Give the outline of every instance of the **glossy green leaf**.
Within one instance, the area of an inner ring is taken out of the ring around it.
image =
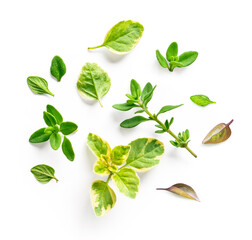
[[[137,171],[142,172],[148,171],[149,170],[158,164],[164,152],[164,144],[156,139],[150,138],[141,138],[134,141],[133,141],[129,144],[131,147],[130,153],[125,163],[132,167]]]
[[[124,54],[132,50],[136,45],[139,41],[143,33],[144,29],[144,28],[140,23],[132,21],[133,20],[130,20],[126,21],[122,21],[113,26],[109,31],[106,36],[104,40],[103,44],[95,47],[91,47],[88,49],[93,49],[103,47],[103,46],[107,48],[111,51],[118,54]]]
[[[77,83],[77,88],[79,93],[83,98],[91,100],[98,100],[101,106],[102,106],[101,102],[101,98],[109,91],[111,85],[111,81],[107,73],[100,67],[95,63],[86,63],[83,67]]]
[[[170,63],[171,67],[175,68],[176,67],[180,67],[178,68],[184,67],[184,64],[180,62],[175,61],[171,61]]]
[[[130,85],[131,95],[132,95],[134,99],[138,99],[141,95],[141,88],[137,81],[133,79],[132,78]]]
[[[148,121],[149,119],[146,118],[141,116],[135,116],[135,117],[128,119],[124,120],[120,125],[121,127],[126,128],[132,128],[140,124],[140,123]]]
[[[39,143],[44,142],[49,140],[50,136],[50,134],[46,133],[45,134],[45,129],[47,128],[42,128],[38,130],[31,135],[29,139],[29,142],[34,143]]]
[[[165,190],[176,194],[186,198],[194,200],[199,201],[199,199],[196,193],[193,188],[188,185],[182,183],[178,183],[168,188],[157,188],[157,190]]]
[[[95,154],[99,159],[102,154],[105,155],[109,156],[111,152],[111,149],[108,143],[97,135],[90,133],[89,132],[87,139],[87,144],[94,154]]]
[[[61,134],[68,135],[76,131],[78,127],[75,123],[71,122],[64,122],[62,123],[61,123],[60,127],[60,131],[63,133]]]
[[[32,168],[31,171],[37,180],[42,183],[48,183],[51,179],[55,179],[57,183],[58,179],[54,176],[55,170],[53,168],[47,165],[43,164],[40,165],[38,165]]]
[[[212,101],[207,97],[208,96],[203,95],[194,95],[190,97],[191,101],[200,106],[207,106],[208,104],[217,103]]]
[[[170,60],[170,58],[178,55],[178,46],[176,42],[172,42],[169,46],[166,52],[166,58],[169,62]]]
[[[122,103],[124,104],[116,104],[112,106],[114,108],[121,111],[126,111],[130,110],[135,107],[136,107],[138,106],[132,103],[133,104],[126,103]]]
[[[50,136],[50,144],[53,149],[56,150],[60,147],[61,141],[61,135],[58,133],[52,133]]]
[[[158,117],[158,115],[166,112],[174,109],[179,107],[183,105],[184,104],[179,104],[181,105],[167,105],[161,108],[157,115]]]
[[[51,70],[51,75],[55,77],[59,82],[64,75],[65,75],[66,71],[66,67],[64,61],[60,58],[62,57],[56,56],[52,59],[51,65],[50,72]]]
[[[194,51],[187,51],[189,52],[185,52],[179,56],[179,62],[183,64],[184,67],[191,65],[197,58],[198,56],[198,52]]]
[[[169,68],[168,64],[164,56],[161,54],[159,50],[156,50],[156,57],[160,65],[164,68]]]
[[[40,77],[34,76],[30,76],[27,78],[27,82],[30,89],[36,94],[48,94],[54,96],[54,94],[50,92],[49,87],[48,89],[48,84],[46,80]]]
[[[207,135],[204,139],[202,143],[205,144],[214,144],[223,142],[227,140],[231,135],[231,130],[229,126],[233,121],[232,119],[228,124],[222,123],[219,124],[212,129]]]
[[[139,190],[139,182],[140,184],[139,178],[134,170],[129,168],[124,168],[120,170],[112,175],[112,179],[115,185],[117,186],[118,190],[126,196],[134,199],[136,196]]]
[[[153,88],[151,83],[149,82],[148,82],[143,89],[141,96],[141,100],[143,101],[146,97],[152,90]]]
[[[55,118],[52,114],[49,113],[44,111],[43,113],[43,117],[45,122],[48,126],[54,126],[58,123],[57,122]]]
[[[94,171],[95,173],[100,175],[105,176],[109,175],[110,172],[109,172],[107,164],[103,159],[102,161],[102,157],[101,159],[97,160],[94,165]],[[103,156],[105,156],[104,154]]]
[[[117,146],[113,148],[111,153],[110,156],[112,163],[119,166],[123,164],[126,160],[128,157],[130,150],[131,147],[130,146],[126,146],[121,145]]]
[[[51,105],[47,105],[46,109],[48,113],[52,114],[55,118],[58,125],[59,123],[59,125],[63,122],[63,118],[62,116],[56,108]]]
[[[99,180],[94,182],[93,182],[91,186],[91,198],[92,206],[97,217],[98,216],[102,216],[109,212],[112,209],[116,202],[116,196],[114,192],[108,185],[106,182]]]
[[[69,139],[65,136],[64,135],[64,139],[62,145],[62,150],[64,154],[67,158],[68,160],[73,161],[75,157],[75,154],[71,143]]]

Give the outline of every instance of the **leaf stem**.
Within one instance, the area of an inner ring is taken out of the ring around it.
[[[102,45],[97,45],[99,46],[92,47],[88,47],[88,49],[96,49],[104,46]]]
[[[106,182],[107,185],[112,176],[112,173],[110,173]]]
[[[55,176],[53,177],[56,181],[57,183],[58,181],[58,180]]]

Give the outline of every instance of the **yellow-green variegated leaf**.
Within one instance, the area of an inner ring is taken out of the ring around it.
[[[113,207],[116,201],[116,196],[114,192],[108,185],[106,182],[99,180],[94,182],[93,182],[91,186],[91,200],[94,211],[97,217],[98,216],[102,216],[109,212]]]
[[[99,160],[96,161],[94,165],[94,172],[100,175],[105,176],[109,175],[110,172],[109,172],[107,164],[103,161],[99,159]]]
[[[137,193],[138,193],[139,187],[139,179],[136,173],[133,169],[128,168],[124,168],[120,170],[112,175],[112,178],[115,185],[117,186],[118,190],[126,196],[134,199],[135,198]]]
[[[135,140],[130,143],[131,149],[128,157],[125,163],[132,167],[137,171],[140,172],[144,172],[149,170],[158,164],[164,152],[164,144],[156,139],[150,138],[142,138]]]
[[[108,143],[97,135],[90,133],[89,132],[87,139],[87,144],[94,154],[99,158],[100,158],[102,154],[105,155],[109,156],[111,152],[111,149]]]
[[[143,34],[144,28],[140,23],[130,20],[126,21],[121,21],[112,27],[107,34],[104,40],[103,44],[100,45],[95,47],[91,47],[88,49],[93,49],[101,47],[105,47],[107,48],[111,51],[118,54],[124,54],[130,51],[136,46],[140,39],[142,35]]]
[[[127,146],[120,145],[118,146],[117,146],[113,148],[110,156],[112,163],[119,166],[123,164],[126,160],[128,157],[130,151],[130,147],[129,145]]]

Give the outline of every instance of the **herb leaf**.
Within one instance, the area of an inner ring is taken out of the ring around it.
[[[107,48],[111,51],[118,54],[124,54],[128,52],[134,48],[140,39],[144,30],[144,28],[140,23],[132,21],[133,20],[129,20],[127,21],[122,21],[118,23],[111,28],[107,34],[103,43],[104,44],[94,47],[89,47],[89,49],[93,49],[103,47],[103,46]]]
[[[72,147],[72,145],[69,139],[65,136],[64,135],[64,139],[62,145],[62,150],[64,154],[67,158],[68,160],[73,161],[75,157],[74,151]]]
[[[112,106],[114,108],[121,111],[126,111],[130,110],[135,107],[137,107],[137,105],[133,104],[124,103],[122,104],[116,104]]]
[[[204,139],[202,143],[205,144],[214,144],[223,142],[227,140],[231,135],[231,130],[229,126],[233,121],[232,119],[228,124],[222,123],[219,124],[212,129],[207,135]]]
[[[168,64],[165,58],[164,56],[163,58],[163,56],[158,49],[157,51],[156,49],[156,57],[160,65],[164,68],[169,68]]]
[[[66,71],[66,67],[64,62],[59,56],[55,56],[52,60],[51,65],[50,72],[51,70],[51,75],[55,77],[59,82],[64,75],[65,75]]]
[[[113,148],[111,153],[110,156],[112,164],[118,165],[119,166],[123,164],[124,162],[125,164],[125,162],[128,157],[130,150],[131,147],[129,145],[127,146],[120,145],[118,146],[117,146]]]
[[[140,172],[144,172],[149,170],[158,164],[164,152],[164,144],[156,139],[150,138],[140,138],[130,143],[131,149],[128,157],[125,163],[132,167],[137,171]]]
[[[77,82],[77,88],[80,95],[84,98],[91,100],[98,100],[101,106],[102,106],[100,99],[109,91],[111,85],[111,81],[107,73],[100,67],[95,63],[86,63],[83,67],[81,73]]]
[[[191,65],[197,58],[198,56],[198,52],[194,51],[187,51],[189,52],[185,52],[179,56],[179,62],[183,64],[184,67]]]
[[[61,122],[60,129],[60,130],[64,135],[68,135],[74,132],[78,127],[75,123],[71,122],[63,122],[62,124]]]
[[[42,165],[38,165],[32,168],[31,171],[37,180],[42,183],[48,183],[51,179],[55,179],[57,183],[58,179],[54,176],[55,170],[53,168],[47,165],[41,164]]]
[[[107,157],[106,155],[102,155],[95,163],[94,168],[94,172],[98,174],[99,175],[105,176],[109,175],[110,171],[108,169],[107,162],[103,160]]]
[[[55,117],[50,113],[44,111],[43,113],[43,117],[45,122],[48,126],[55,126],[57,122],[56,121]]]
[[[191,101],[200,106],[207,106],[208,104],[217,103],[212,101],[207,97],[208,96],[203,95],[194,95],[190,97]]]
[[[172,42],[169,46],[166,53],[166,59],[169,61],[172,59],[170,58],[178,55],[178,44],[176,42]]]
[[[137,81],[133,79],[132,78],[130,85],[131,95],[132,95],[134,99],[139,99],[139,98],[141,95],[141,88]]]
[[[171,105],[167,105],[161,108],[157,115],[158,117],[158,115],[166,112],[174,109],[179,107],[183,105],[184,104],[179,104],[181,105],[174,105],[176,106]]]
[[[50,136],[50,144],[52,148],[52,149],[56,150],[60,147],[61,141],[61,135],[58,133],[52,133]]]
[[[138,125],[143,122],[148,121],[150,120],[146,118],[141,116],[135,116],[135,117],[128,119],[124,120],[120,125],[121,127],[126,128],[132,128]]]
[[[196,193],[193,188],[188,185],[182,183],[178,183],[168,188],[157,188],[157,190],[164,190],[169,191],[176,194],[186,198],[194,200],[199,201],[199,199]]]
[[[50,92],[50,90],[48,88],[48,84],[46,80],[40,77],[34,76],[30,76],[27,78],[27,82],[29,87],[32,91],[33,92],[36,94],[48,94],[54,96],[54,94]]]
[[[97,217],[98,216],[102,216],[104,215],[112,209],[116,202],[116,196],[114,192],[108,185],[106,182],[99,180],[95,181],[94,181],[91,186],[91,200],[94,211]]]
[[[114,183],[117,187],[121,193],[122,193],[126,196],[134,199],[136,196],[139,189],[139,182],[140,184],[139,178],[134,170],[129,168],[124,168],[120,170],[112,175],[112,180],[113,178]]]
[[[29,142],[34,143],[39,143],[44,142],[49,140],[50,136],[50,134],[46,133],[45,132],[46,128],[42,128],[38,130],[31,135],[29,139]]]
[[[51,114],[55,117],[57,124],[59,124],[59,125],[63,122],[63,118],[62,116],[56,108],[51,105],[47,105],[46,108],[47,112]]]

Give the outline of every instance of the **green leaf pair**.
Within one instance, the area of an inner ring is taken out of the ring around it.
[[[64,154],[67,158],[68,160],[73,161],[75,157],[75,154],[72,145],[70,141],[66,136],[76,131],[78,127],[75,123],[71,122],[63,122],[63,118],[62,116],[56,108],[51,105],[47,105],[46,110],[48,110],[43,112],[43,117],[45,122],[48,127],[46,128],[42,128],[33,133],[28,140],[32,143],[39,143],[44,142],[50,140],[50,144],[52,148],[52,149],[56,150],[60,147],[62,139],[61,135],[59,133],[61,132],[64,136],[62,144],[62,150]]]
[[[118,190],[126,196],[134,199],[138,193],[140,180],[136,172],[144,172],[149,170],[157,165],[164,152],[164,147],[163,143],[155,139],[149,138],[141,138],[134,141],[125,146],[121,145],[114,147],[111,151],[110,145],[104,140],[95,134],[89,133],[87,140],[87,144],[91,150],[96,156],[98,158],[94,165],[94,172],[103,176],[109,176],[106,182],[99,180],[92,183],[91,188],[91,200],[94,211],[97,216],[102,216],[112,209],[116,201],[116,195],[112,189],[108,184],[111,177]]]
[[[189,140],[190,134],[188,129],[187,129],[181,133],[178,134],[178,141],[176,138],[175,141],[170,141],[170,142],[173,146],[178,147],[184,148],[187,147],[187,146],[189,142]]]
[[[198,52],[194,51],[191,51],[185,52],[182,54],[178,56],[178,45],[176,42],[172,42],[174,43],[171,43],[166,52],[166,58],[161,54],[159,50],[156,50],[156,57],[159,63],[163,68],[168,68],[171,73],[174,69],[176,67],[180,68],[189,66],[190,65],[196,60],[198,56]]]

